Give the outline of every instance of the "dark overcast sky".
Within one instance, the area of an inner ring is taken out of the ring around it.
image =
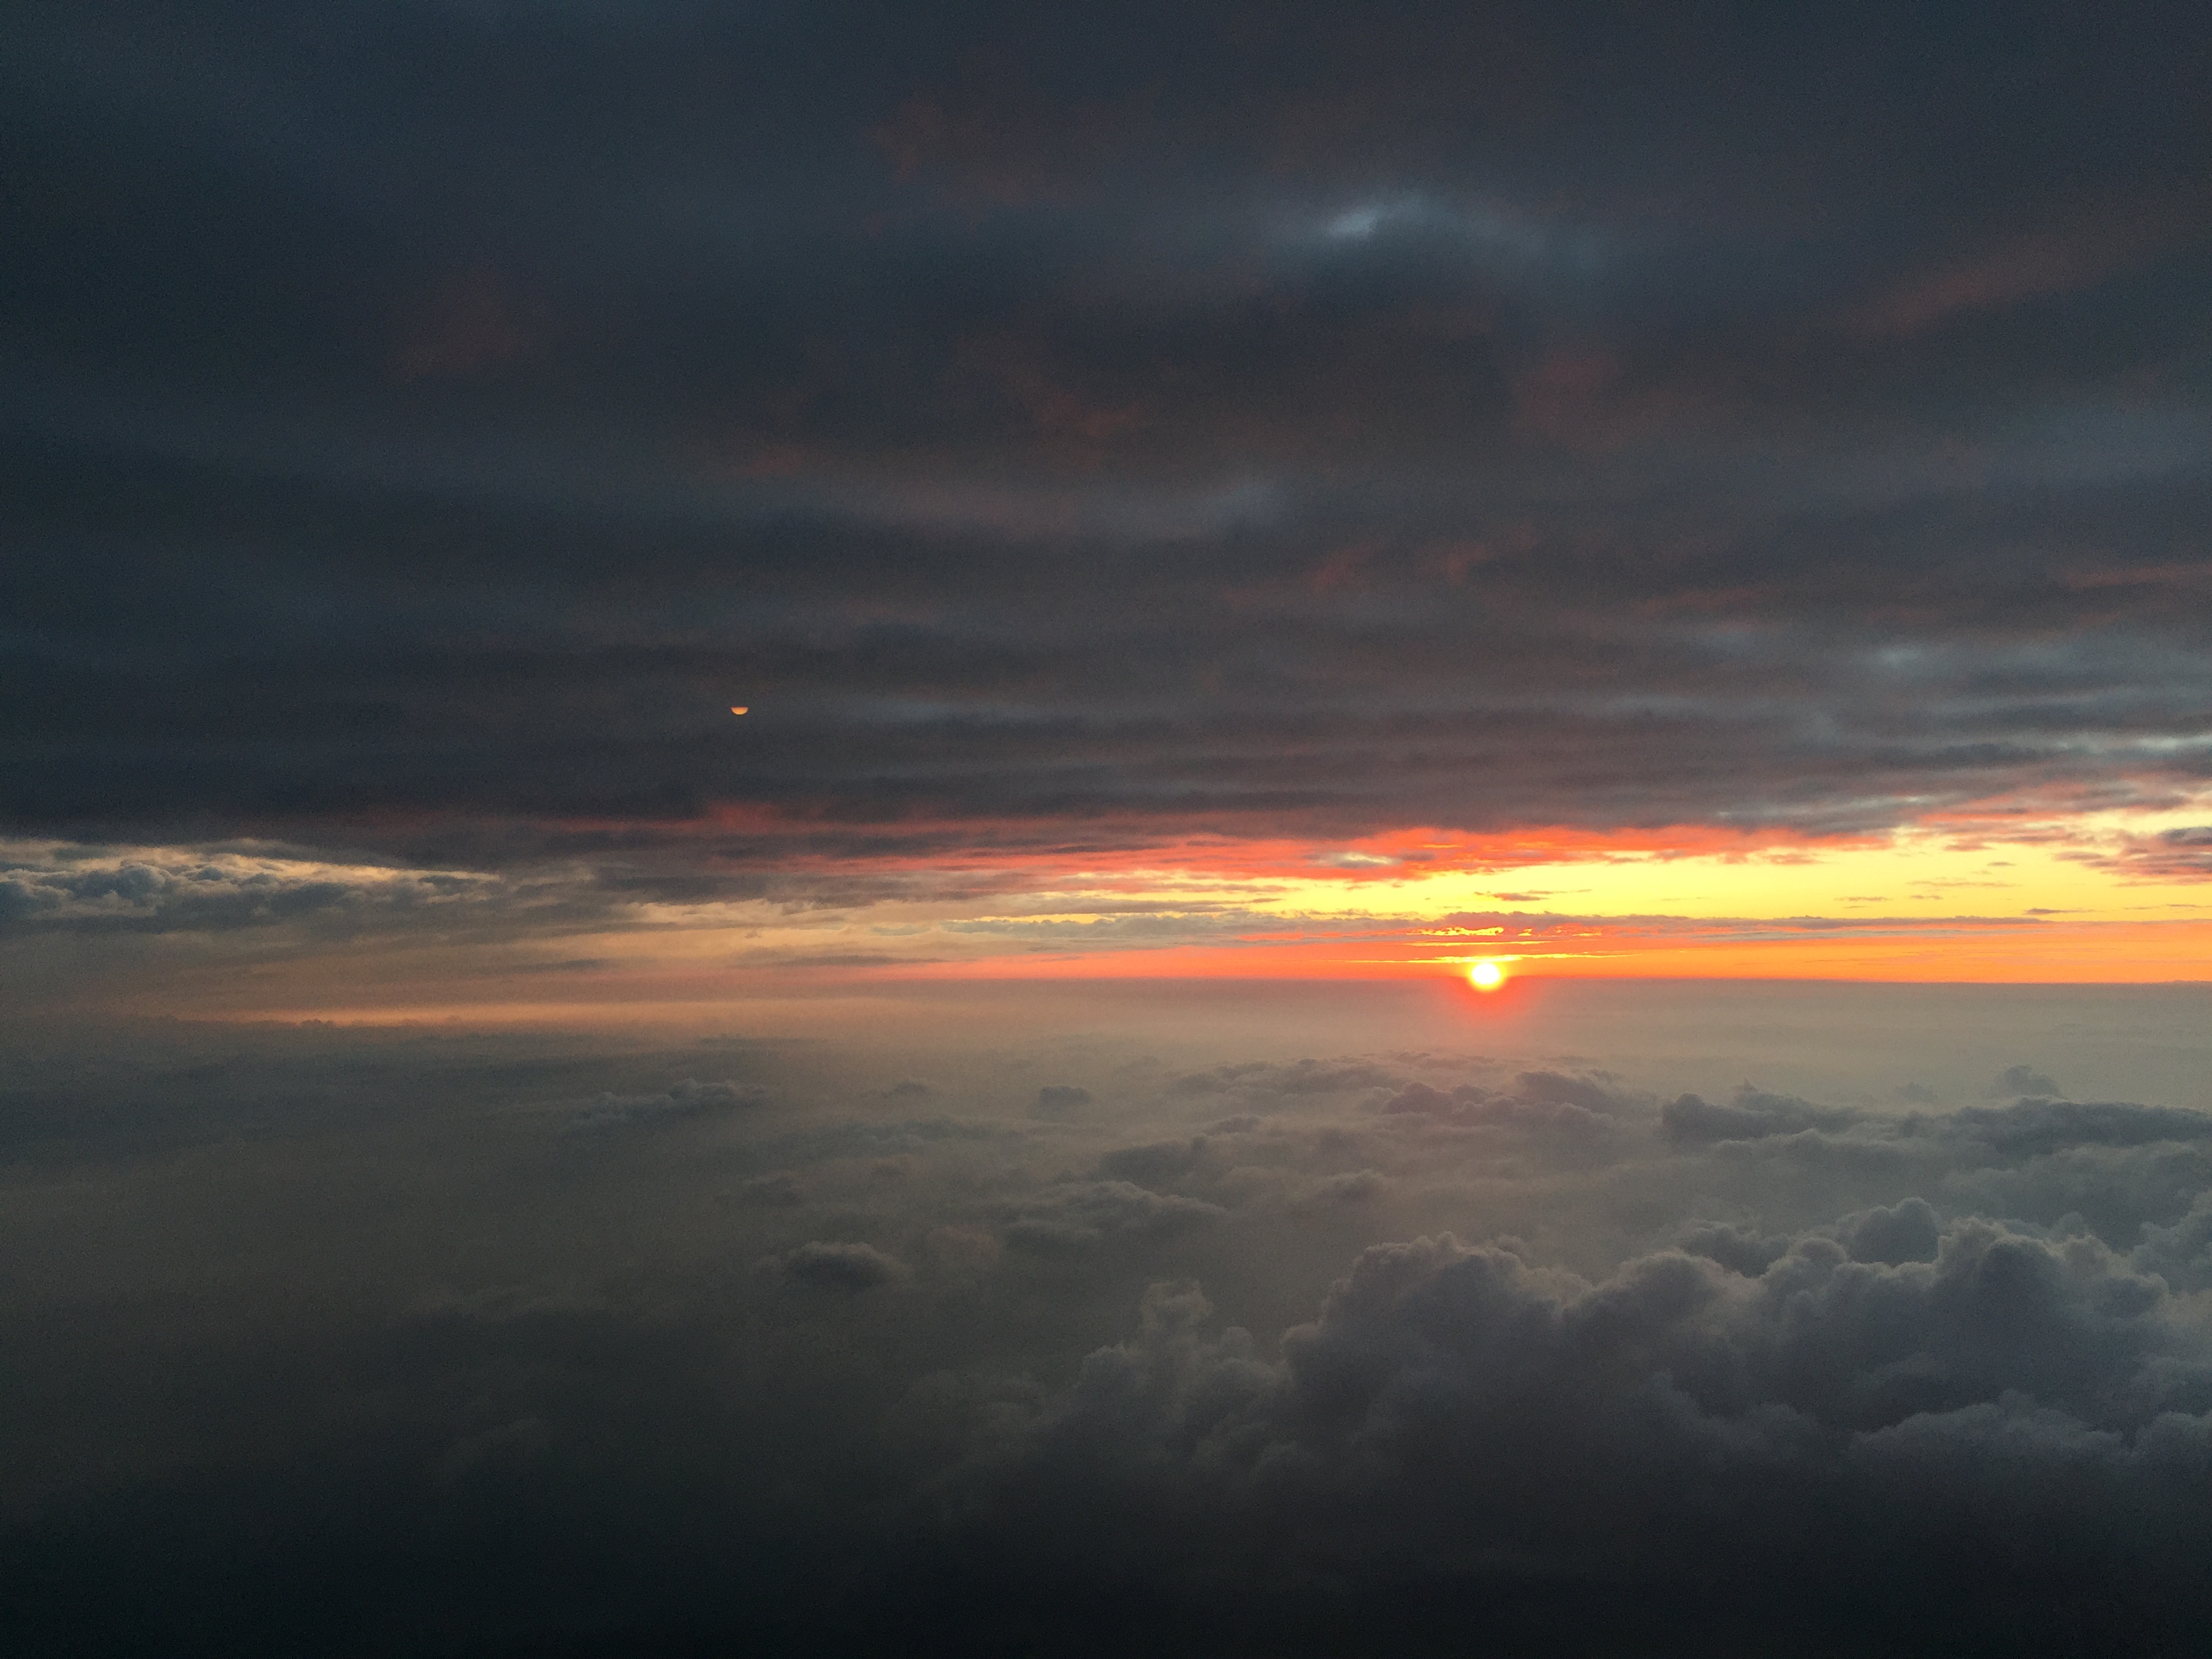
[[[618,839],[634,851],[732,803],[807,819],[1152,839],[1194,826],[1353,835],[1410,823],[1874,827],[1992,795],[2158,801],[2207,771],[2212,152],[2205,13],[2195,5],[855,7],[338,4],[17,7],[0,42],[0,432],[10,567],[0,633],[0,808],[17,832],[161,840],[242,835],[496,864]]]

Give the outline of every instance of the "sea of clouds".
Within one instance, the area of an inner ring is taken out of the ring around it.
[[[8,1390],[0,1522],[27,1652],[714,1652],[741,1639],[803,1652],[880,1644],[982,1651],[1460,1650],[1475,1640],[1530,1651],[2182,1652],[2204,1625],[2212,1407],[2212,1112],[2172,1103],[2074,1099],[2028,1055],[1963,1094],[1905,1079],[1889,1097],[1817,1099],[1751,1083],[1656,1091],[1595,1061],[1418,1048],[1299,1055],[1296,1024],[1243,1054],[1044,1027],[922,1050],[817,1040],[144,1026],[23,1038],[0,1082]]]

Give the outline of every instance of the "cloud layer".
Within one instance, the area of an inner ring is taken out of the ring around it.
[[[1286,13],[1263,24],[1236,6],[1125,9],[1112,25],[950,14],[319,9],[314,19],[144,4],[104,20],[34,7],[0,59],[9,165],[6,470],[18,583],[0,659],[8,705],[0,806],[16,830],[150,842],[252,834],[468,868],[670,852],[677,870],[973,845],[1155,844],[1194,828],[1350,836],[1402,824],[1864,828],[2021,791],[2117,803],[2183,799],[2206,776],[2204,270],[2201,21],[2163,6],[2090,27],[2057,13],[1809,8],[1761,29],[1609,8]],[[2186,836],[2140,856],[2189,869]]]
[[[740,1630],[825,1654],[908,1633],[952,1651],[1109,1641],[1168,1651],[1462,1650],[1470,1634],[1547,1652],[1708,1652],[1717,1629],[1754,1651],[2181,1652],[2206,1614],[2202,1492],[2212,1411],[2212,1123],[2203,1105],[1988,1095],[1989,1066],[1894,1097],[1730,1085],[1706,1045],[1746,1015],[1670,992],[1666,1019],[1700,1021],[1690,1090],[1654,1088],[1608,1060],[1413,1048],[1302,1054],[1294,1003],[1271,991],[1191,1024],[1105,1036],[1034,999],[999,1037],[952,1047],[322,1030],[51,1030],[13,1042],[0,1107],[11,1282],[0,1310],[13,1368],[0,1533],[27,1652],[296,1652],[346,1639],[373,1651],[717,1651]],[[1037,1115],[1040,1075],[1090,1100]],[[2094,1076],[2094,1050],[2048,1046],[2041,1057]],[[2081,1027],[2104,1003],[2048,1007],[2051,1027]]]

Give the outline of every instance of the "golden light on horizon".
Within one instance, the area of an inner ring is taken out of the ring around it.
[[[1505,969],[1495,960],[1485,959],[1475,962],[1468,969],[1468,977],[1470,983],[1477,991],[1492,992],[1501,988],[1506,978]]]

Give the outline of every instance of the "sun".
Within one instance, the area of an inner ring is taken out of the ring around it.
[[[1506,977],[1504,968],[1496,961],[1485,959],[1475,962],[1468,969],[1468,977],[1472,986],[1478,990],[1485,992],[1496,991],[1504,983]]]

